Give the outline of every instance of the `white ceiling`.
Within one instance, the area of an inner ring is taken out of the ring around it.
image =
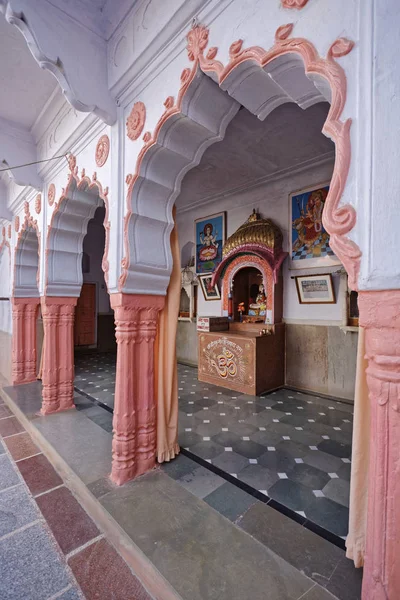
[[[0,117],[23,126],[30,130],[43,107],[57,85],[56,79],[48,72],[40,68],[31,53],[24,38],[17,28],[7,22],[2,14],[0,15]]]
[[[253,183],[258,179],[262,179],[284,169],[298,166],[303,162],[312,160],[334,151],[334,144],[321,133],[329,108],[329,103],[319,103],[304,111],[296,105],[287,103],[277,108],[262,122],[245,108],[241,108],[228,127],[223,141],[215,144],[206,150],[199,165],[187,173],[182,182],[181,192],[176,201],[177,208],[189,206],[218,194],[230,191],[247,184]]]

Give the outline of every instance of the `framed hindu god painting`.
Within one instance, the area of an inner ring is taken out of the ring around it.
[[[302,304],[333,304],[336,302],[333,284],[332,275],[328,272],[327,274],[298,276],[295,277],[299,303]]]
[[[289,195],[289,211],[290,269],[299,269],[339,265],[340,261],[334,253],[329,244],[329,235],[322,224],[322,216],[329,189],[329,182],[294,192]]]
[[[195,220],[195,262],[197,274],[211,273],[215,270],[222,260],[222,251],[225,240],[225,229],[226,213],[222,212]]]

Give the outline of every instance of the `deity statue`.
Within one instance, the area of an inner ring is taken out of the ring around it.
[[[266,298],[264,285],[262,282],[259,286],[258,294],[257,294],[255,303],[251,303],[249,306],[249,315],[258,316],[265,316],[266,312],[266,302],[267,298]]]

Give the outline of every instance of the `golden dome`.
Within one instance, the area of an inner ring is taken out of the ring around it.
[[[282,234],[280,230],[271,220],[261,218],[259,214],[254,209],[252,214],[249,217],[227,240],[223,248],[223,256],[226,256],[230,251],[247,243],[258,244],[263,245],[274,251],[282,248]]]

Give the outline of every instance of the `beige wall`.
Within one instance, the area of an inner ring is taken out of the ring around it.
[[[358,334],[354,332],[345,332],[338,326],[286,324],[286,385],[344,399],[354,400],[354,395]]]
[[[196,322],[184,321],[178,321],[177,338],[177,342],[176,346],[177,350],[177,356],[178,362],[195,366],[198,364],[198,358]]]
[[[286,324],[286,385],[291,387],[353,401],[354,394],[358,333],[349,331],[345,333],[339,326],[295,324]],[[195,323],[178,321],[177,352],[178,361],[187,364],[197,366],[197,335]]]

